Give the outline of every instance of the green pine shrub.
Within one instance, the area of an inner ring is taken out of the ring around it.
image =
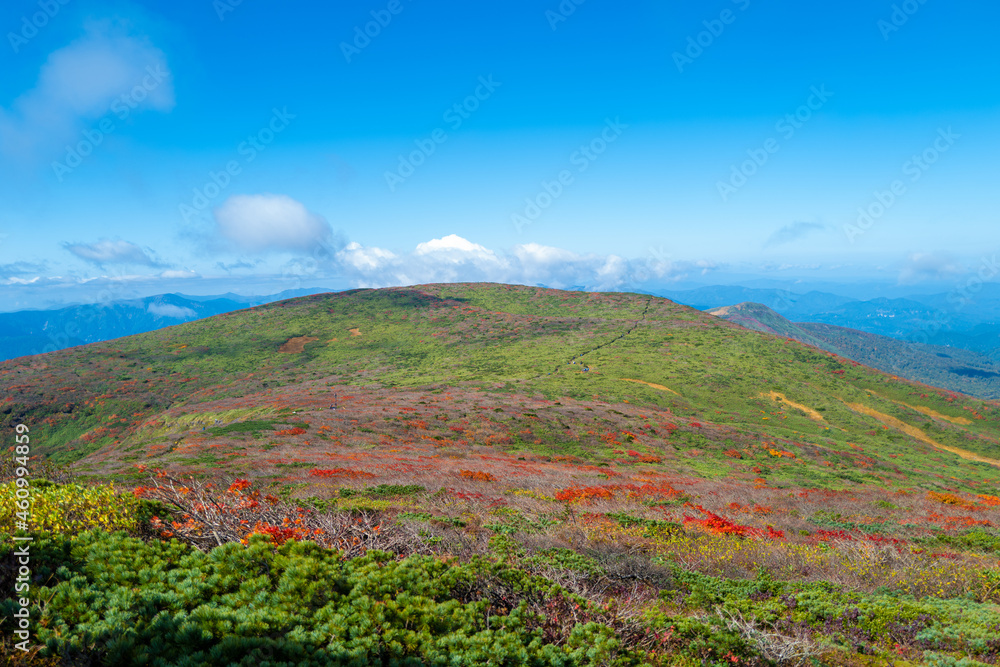
[[[624,647],[619,630],[601,621],[600,613],[546,581],[518,570],[483,559],[460,565],[427,556],[400,558],[376,550],[350,561],[311,542],[289,542],[277,548],[263,536],[252,537],[247,546],[231,542],[206,553],[175,540],[145,542],[122,533],[92,531],[71,538],[38,536],[32,547],[32,566],[38,583],[32,590],[35,639],[45,645],[41,655],[71,663],[174,665],[535,665],[644,665],[644,650]],[[4,615],[14,612],[14,601],[5,598],[0,604]],[[9,546],[0,547],[0,562],[13,562]]]

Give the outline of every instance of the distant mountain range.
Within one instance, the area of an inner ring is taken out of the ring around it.
[[[133,335],[233,311],[281,300],[331,291],[322,289],[298,289],[267,296],[247,297],[230,293],[216,296],[192,296],[177,294],[169,294],[103,304],[78,305],[52,310],[29,310],[0,314],[0,361]]]
[[[763,304],[747,302],[732,306],[710,309],[708,313],[753,330],[794,339],[898,376],[987,399],[1000,399],[1000,366],[990,357],[969,350],[907,342],[886,336],[823,323],[794,323]]]
[[[717,286],[679,291],[656,291],[656,295],[702,310],[706,310],[747,302],[762,304],[791,321],[820,323],[849,328],[899,339],[943,346],[957,347],[982,353],[1000,363],[1000,284],[987,283],[965,290],[957,289],[949,293],[863,300],[815,291],[800,294],[778,289],[757,289],[727,286]]]

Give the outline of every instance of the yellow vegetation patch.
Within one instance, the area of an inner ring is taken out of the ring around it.
[[[932,409],[921,406],[915,406],[899,402],[900,404],[937,419],[941,419],[955,424],[964,425],[969,425],[972,423],[969,419],[962,417],[952,417],[939,413]]]
[[[1000,460],[984,457],[962,449],[939,443],[928,436],[921,430],[889,415],[877,411],[862,404],[844,402],[848,407],[857,412],[876,418],[884,424],[901,431],[917,439],[938,449],[954,453],[965,459],[988,463],[1000,467]]]
[[[279,349],[278,352],[283,353],[302,353],[306,344],[318,340],[318,337],[305,336],[289,338]]]
[[[873,392],[868,392],[883,399],[914,410],[930,417],[947,421],[954,424],[965,425],[970,425],[972,421],[964,417],[952,417],[938,412],[930,408],[922,406],[917,406],[887,398]]]
[[[359,328],[351,328],[353,329],[349,329],[349,333],[353,336],[359,336],[363,335]]]
[[[680,396],[679,393],[663,385],[659,384],[652,383],[644,381],[633,379],[622,378],[623,382],[624,381],[632,382],[642,384],[659,390],[664,391]]]
[[[806,413],[809,418],[819,422],[825,422],[824,417],[817,411],[805,405],[791,401],[783,394],[773,391],[766,394],[761,394],[761,397],[767,397],[774,401],[780,401],[789,406],[800,410]]]

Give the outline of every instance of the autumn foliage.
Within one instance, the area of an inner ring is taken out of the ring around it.
[[[472,480],[477,481],[493,482],[498,479],[493,474],[481,471],[462,470],[460,473],[461,477]]]

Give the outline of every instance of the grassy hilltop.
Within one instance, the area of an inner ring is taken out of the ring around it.
[[[791,339],[753,331],[661,298],[626,293],[589,293],[493,284],[450,284],[324,294],[270,304],[140,335],[0,364],[0,418],[6,433],[18,422],[31,427],[33,450],[91,482],[111,481],[175,508],[143,528],[206,550],[222,542],[270,538],[282,554],[307,536],[352,558],[383,548],[408,558],[449,557],[464,577],[542,577],[505,603],[474,586],[455,598],[507,620],[519,603],[534,618],[511,636],[561,648],[539,650],[536,664],[953,664],[1000,661],[1000,569],[1000,497],[1000,405],[894,377]],[[553,629],[541,598],[525,592],[556,583],[580,605]],[[295,642],[317,664],[336,664],[320,630]],[[271,626],[269,651],[292,662],[293,649],[276,644],[296,624],[287,618]],[[587,654],[583,627],[608,639],[598,653]],[[401,653],[434,665],[430,648]],[[53,638],[52,654],[68,655],[66,645]],[[512,570],[485,575],[483,562]],[[77,558],[96,557],[92,540]],[[372,647],[365,660],[389,660]],[[442,602],[458,589],[438,590]]]
[[[495,443],[502,450],[579,456],[600,463],[615,458],[599,437],[611,426],[646,429],[643,420],[675,421],[673,437],[648,437],[649,447],[670,458],[699,449],[671,465],[672,470],[710,476],[748,468],[723,452],[769,442],[797,456],[774,464],[774,474],[797,483],[822,486],[935,484],[943,464],[949,467],[948,483],[972,490],[994,478],[996,467],[976,460],[1000,459],[997,404],[903,381],[791,340],[751,332],[664,299],[632,294],[599,294],[497,285],[433,285],[414,288],[363,290],[295,299],[123,339],[0,364],[4,424],[31,423],[43,453],[65,461],[82,459],[84,469],[111,473],[134,461],[201,469],[189,454],[226,440],[217,423],[295,410],[337,428],[352,411],[372,412],[372,400],[415,408],[409,420],[431,417],[429,429],[441,434],[475,414],[478,427],[504,434]],[[494,411],[497,406],[523,404],[542,411],[533,419],[530,437],[517,432],[524,410]],[[367,424],[396,435],[381,414]],[[344,396],[340,412],[327,410],[335,394]],[[424,400],[421,391],[437,397],[432,407]],[[170,456],[183,443],[185,455]]]

